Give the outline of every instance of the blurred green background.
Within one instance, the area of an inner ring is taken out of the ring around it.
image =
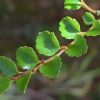
[[[81,9],[76,11],[68,11],[64,10],[63,5],[63,0],[0,0],[0,55],[9,57],[15,61],[16,51],[18,47],[27,45],[28,46],[32,46],[37,53],[38,55],[38,53],[35,48],[35,40],[37,35],[39,31],[47,30],[55,32],[57,36],[59,41],[61,41],[61,44],[68,43],[70,43],[60,36],[60,33],[58,29],[59,23],[59,22],[62,18],[63,17],[67,15],[73,17],[77,19],[81,25],[81,29],[86,31],[89,27],[85,26],[85,24],[84,24],[81,16],[82,16],[85,10]],[[0,100],[100,100],[100,37],[89,37],[87,39],[89,47],[87,54],[86,54],[79,58],[71,58],[67,56],[62,55],[63,63],[62,69],[61,71],[58,78],[54,80],[51,80],[42,76],[39,72],[32,78],[27,90],[26,94],[20,94],[19,92],[14,85],[10,88],[8,92],[4,94],[0,94]],[[100,0],[86,0],[86,1],[92,8],[96,9],[100,9]],[[44,56],[39,55],[40,59]]]

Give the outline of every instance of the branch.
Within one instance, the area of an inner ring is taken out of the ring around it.
[[[89,7],[84,1],[85,0],[81,0],[81,6],[85,9],[94,14],[98,16],[100,16],[100,10],[95,10]]]
[[[23,76],[28,74],[31,73],[35,74],[37,71],[42,65],[47,63],[53,60],[55,56],[61,56],[66,50],[69,46],[73,45],[73,42],[71,42],[71,43],[65,46],[61,46],[60,49],[61,50],[58,50],[56,54],[55,54],[51,57],[46,60],[43,59],[36,65],[35,66],[32,70],[28,70],[20,73],[16,75],[11,78],[14,82],[15,81]]]
[[[53,60],[55,56],[61,56],[68,48],[69,47],[73,45],[74,43],[74,41],[72,41],[72,42],[65,46],[61,46],[59,50],[51,57],[46,60],[43,59],[36,65],[35,66],[32,70],[27,70],[19,73],[11,78],[11,80],[15,81],[20,78],[24,76],[24,75],[31,74],[29,73],[35,74],[37,71],[42,65],[47,63]],[[99,10],[95,10],[91,8],[82,0],[81,1],[81,6],[90,12],[99,16],[100,15],[100,11]],[[85,36],[86,32],[80,32],[81,37],[82,36]]]
[[[16,75],[11,78],[14,82],[15,81],[25,75],[29,74],[30,73],[35,74],[40,67],[45,64],[51,61],[56,57],[54,56],[61,56],[68,48],[74,44],[74,41],[72,41],[72,42],[64,46],[61,46],[59,50],[51,57],[46,60],[43,59],[36,65],[35,66],[32,70],[28,70],[20,73]],[[80,32],[81,37],[82,36],[85,36],[86,32]]]

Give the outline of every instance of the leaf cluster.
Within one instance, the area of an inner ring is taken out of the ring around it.
[[[4,92],[9,89],[9,88],[14,81],[17,87],[20,91],[25,93],[25,91],[30,80],[32,75],[35,74],[38,69],[40,73],[49,78],[55,78],[57,77],[62,65],[62,60],[60,57],[60,55],[64,53],[70,57],[78,57],[86,53],[88,48],[86,39],[84,38],[87,36],[95,36],[100,35],[100,19],[96,20],[93,14],[89,12],[85,12],[82,17],[84,22],[86,25],[90,25],[90,27],[86,32],[82,32],[80,26],[80,25],[77,20],[68,16],[63,17],[59,23],[59,29],[60,33],[63,38],[72,40],[72,42],[70,44],[62,46],[58,40],[54,32],[45,31],[39,32],[39,33],[36,39],[36,49],[38,52],[38,53],[46,56],[49,57],[47,60],[41,59],[43,60],[40,60],[35,52],[32,47],[24,46],[17,49],[16,56],[16,63],[14,62],[10,59],[6,57],[0,56],[0,70],[1,74],[0,79],[0,93]],[[70,10],[76,10],[81,8],[82,6],[80,0],[65,0],[64,3],[64,8]],[[20,71],[18,70],[19,68],[23,70]]]

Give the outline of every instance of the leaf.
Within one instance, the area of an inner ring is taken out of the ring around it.
[[[45,76],[49,78],[56,78],[57,77],[59,72],[60,72],[61,65],[62,65],[60,57],[56,56],[57,57],[53,57],[55,58],[51,61],[47,63],[40,67],[39,72],[40,70],[40,74],[41,73]]]
[[[70,10],[76,10],[81,8],[81,4],[80,0],[64,0],[64,8]]]
[[[25,93],[26,89],[31,77],[31,74],[26,74],[28,75],[25,75],[17,80],[16,81],[16,85],[19,91],[23,93]]]
[[[9,78],[5,77],[0,77],[0,93],[2,93],[8,90],[9,89],[12,82]]]
[[[38,59],[35,53],[31,47],[23,46],[25,47],[22,47],[18,48],[16,55],[16,58],[18,66],[19,66],[23,69],[31,69],[38,63]]]
[[[65,53],[69,55],[68,56],[72,57],[76,56],[77,57],[81,56],[81,55],[86,53],[88,48],[86,42],[86,40],[80,35],[76,35],[74,41],[73,45],[69,46]]]
[[[68,17],[65,17],[61,20],[59,28],[59,30],[61,33],[62,37],[65,37],[67,39],[74,39],[75,35],[80,33],[80,26],[78,22],[74,19],[71,19],[73,18],[66,16]]]
[[[16,64],[8,58],[3,56],[0,56],[0,71],[5,75],[9,77],[11,77],[17,74],[18,72],[16,66]]]
[[[87,31],[86,35],[89,36],[95,36],[100,35],[100,20],[95,20],[91,28]]]
[[[42,54],[46,55],[47,56],[51,56],[55,54],[58,50],[60,47],[59,43],[54,33],[52,31],[51,33],[48,31],[43,31],[45,32],[40,32],[38,36],[37,35],[36,43],[36,47],[39,53]]]
[[[85,12],[85,14],[83,16],[84,23],[87,25],[90,25],[94,23],[95,19],[95,17],[89,12]]]

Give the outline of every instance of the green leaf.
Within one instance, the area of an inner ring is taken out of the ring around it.
[[[5,77],[0,77],[0,93],[2,93],[6,91],[10,88],[12,82],[9,78]]]
[[[86,35],[89,36],[95,36],[100,35],[100,20],[95,20],[91,28],[87,31]]]
[[[55,58],[51,61],[47,63],[40,67],[39,72],[40,70],[40,74],[41,73],[45,76],[49,78],[56,78],[57,77],[59,72],[60,72],[61,65],[62,65],[60,57],[56,56],[57,57],[53,57]]]
[[[51,33],[48,31],[43,31],[45,32],[40,32],[38,36],[37,35],[36,43],[36,47],[39,53],[42,54],[46,55],[47,56],[51,56],[55,54],[58,50],[60,47],[59,43],[54,33],[52,31]]]
[[[64,8],[70,10],[76,10],[81,8],[81,4],[80,0],[64,0]]]
[[[16,85],[19,91],[23,93],[25,93],[26,89],[31,77],[31,74],[26,74],[28,75],[25,75],[17,80],[16,81]]]
[[[76,35],[74,41],[73,45],[69,46],[65,53],[69,55],[67,56],[73,57],[74,56],[78,57],[81,56],[81,55],[86,53],[87,51],[87,47],[88,49],[86,42],[86,40],[80,35]]]
[[[94,15],[89,12],[85,12],[85,14],[83,16],[84,23],[87,25],[90,25],[94,23],[95,19],[95,17],[93,16]]]
[[[35,53],[31,47],[27,47],[26,46],[18,48],[16,55],[16,58],[18,66],[19,66],[23,69],[31,69],[38,63],[38,59]]]
[[[78,22],[74,19],[71,19],[73,18],[66,16],[68,17],[65,17],[61,20],[59,28],[59,30],[61,33],[61,35],[67,39],[74,39],[75,35],[80,33],[80,26]]]
[[[11,77],[17,74],[18,72],[16,66],[16,64],[8,58],[3,56],[0,56],[0,71],[5,75],[9,77]]]

